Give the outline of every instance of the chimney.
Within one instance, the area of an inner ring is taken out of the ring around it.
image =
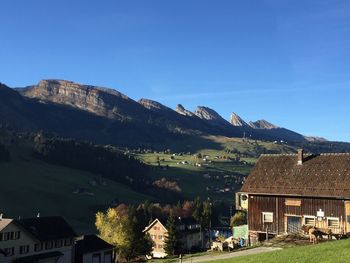
[[[303,154],[304,150],[302,149],[298,149],[298,154],[297,152],[298,159],[297,163],[298,165],[302,165],[303,163]]]

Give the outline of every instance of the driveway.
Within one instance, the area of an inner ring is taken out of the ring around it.
[[[183,263],[192,263],[208,261],[214,261],[216,260],[227,259],[242,256],[254,255],[255,254],[271,252],[274,251],[279,250],[282,248],[270,247],[256,247],[258,248],[254,248],[236,252],[226,253],[225,253],[221,255],[207,255],[195,257],[188,259],[183,260]]]

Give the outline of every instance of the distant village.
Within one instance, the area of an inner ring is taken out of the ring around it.
[[[8,218],[4,215],[0,214],[0,262],[5,263],[15,262],[76,263],[105,263],[141,260],[156,258],[181,257],[186,254],[209,251],[236,251],[246,247],[267,244],[271,242],[301,242],[312,244],[325,240],[334,240],[348,238],[350,231],[350,153],[316,154],[306,153],[301,149],[295,154],[265,154],[261,156],[248,177],[243,181],[233,175],[224,175],[224,179],[243,185],[235,194],[235,212],[231,218],[220,218],[222,224],[213,224],[213,201],[196,199],[173,205],[163,205],[146,201],[138,206],[119,204],[96,214],[95,223],[97,235],[78,235],[63,217],[56,216],[38,216],[31,218]],[[213,179],[210,174],[204,174],[204,178],[209,180]],[[206,156],[200,158],[205,162]],[[82,190],[75,189],[76,193]]]

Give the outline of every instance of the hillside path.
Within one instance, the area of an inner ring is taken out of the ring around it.
[[[276,251],[281,249],[282,248],[270,247],[256,247],[258,248],[254,248],[236,252],[221,254],[223,255],[207,255],[190,258],[183,260],[183,263],[194,263],[199,262],[212,261],[226,259],[242,256],[246,256],[251,255],[263,253]]]

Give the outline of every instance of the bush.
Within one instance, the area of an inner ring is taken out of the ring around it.
[[[238,211],[232,218],[231,216],[231,220],[230,224],[232,228],[233,227],[247,224],[247,217],[246,213],[242,211]]]

